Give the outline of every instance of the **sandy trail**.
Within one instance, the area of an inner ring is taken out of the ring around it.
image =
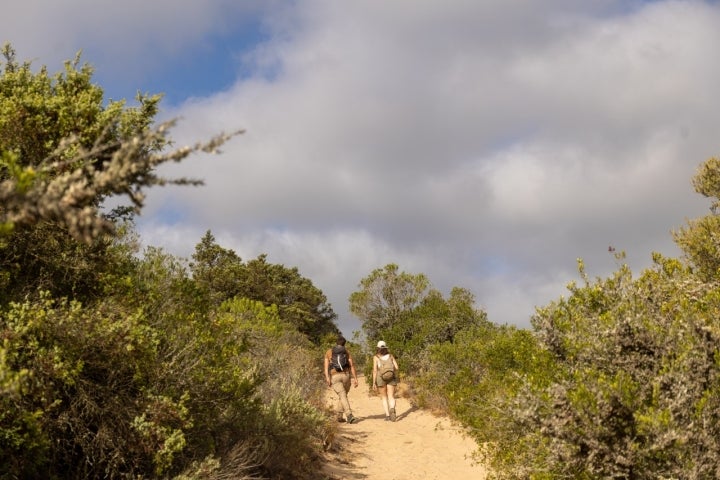
[[[397,421],[393,423],[385,421],[381,400],[369,391],[364,379],[360,377],[358,388],[351,388],[349,397],[353,413],[360,421],[353,424],[340,423],[337,441],[342,451],[332,454],[325,475],[334,480],[408,480],[483,479],[487,476],[484,468],[473,463],[471,456],[476,447],[475,442],[461,433],[461,429],[453,425],[447,417],[440,417],[412,406],[407,399],[398,398],[396,407]],[[328,389],[327,398],[330,405],[335,393]]]

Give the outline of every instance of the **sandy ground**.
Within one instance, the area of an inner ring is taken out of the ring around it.
[[[440,417],[412,406],[407,399],[397,397],[396,412],[398,417],[395,423],[386,422],[380,398],[371,394],[361,377],[358,388],[351,388],[349,397],[353,414],[360,420],[353,424],[340,423],[337,441],[338,451],[330,455],[326,477],[335,480],[435,480],[484,479],[486,475],[484,467],[474,464],[471,457],[476,445],[474,441],[461,433],[461,429],[453,425],[448,418]],[[328,388],[328,404],[332,404],[335,394]]]

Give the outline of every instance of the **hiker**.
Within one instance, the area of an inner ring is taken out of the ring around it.
[[[379,392],[385,413],[385,421],[390,421],[394,422],[396,419],[395,404],[395,388],[398,383],[398,372],[399,368],[396,360],[392,354],[391,355],[385,342],[381,340],[377,344],[377,351],[373,358],[373,386],[374,390]]]
[[[354,423],[358,420],[353,416],[347,395],[350,389],[351,379],[351,375],[354,383],[354,387],[358,388],[358,380],[353,360],[351,354],[345,347],[346,340],[342,335],[338,335],[336,345],[325,353],[324,364],[325,379],[328,387],[333,389],[337,395],[336,408],[337,418],[339,422],[346,421],[349,423]],[[345,418],[342,417],[344,412]]]

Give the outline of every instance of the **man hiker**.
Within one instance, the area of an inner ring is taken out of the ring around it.
[[[352,414],[347,395],[350,389],[351,375],[356,389],[358,386],[358,380],[353,360],[349,352],[345,347],[346,340],[342,335],[338,335],[336,345],[332,348],[327,350],[324,360],[324,365],[325,379],[329,388],[332,388],[337,395],[336,410],[338,421],[346,421],[354,424],[357,420]],[[343,420],[343,412],[346,416]]]

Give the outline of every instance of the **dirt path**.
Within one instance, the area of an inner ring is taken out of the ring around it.
[[[439,417],[414,407],[404,398],[398,398],[396,407],[397,421],[393,423],[384,421],[384,414],[380,398],[371,394],[364,380],[360,378],[358,389],[352,388],[349,397],[353,413],[360,421],[353,424],[340,423],[337,441],[341,451],[332,455],[325,475],[334,480],[428,480],[485,479],[486,473],[482,466],[474,465],[471,456],[476,447],[474,441],[465,435],[445,417]],[[335,393],[329,390],[327,398],[329,403],[333,400]]]

